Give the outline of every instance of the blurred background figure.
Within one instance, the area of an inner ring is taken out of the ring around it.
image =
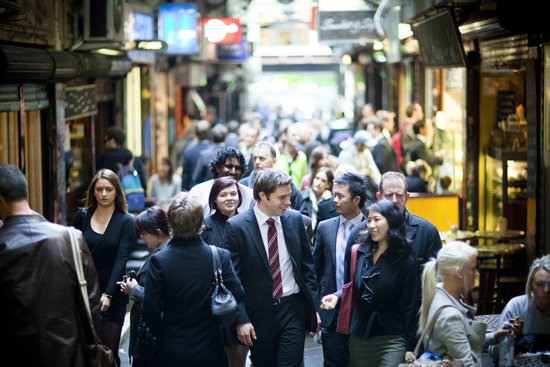
[[[302,178],[301,182],[300,191],[303,191],[309,188],[312,183],[313,179],[321,167],[329,167],[329,153],[328,149],[323,145],[319,145],[313,149],[310,156],[308,160],[309,164],[309,172]]]
[[[311,227],[316,229],[317,221],[318,204],[326,200],[332,200],[332,195],[334,176],[331,169],[327,167],[321,167],[314,177],[311,187],[302,192],[305,203],[307,214],[311,219]]]
[[[159,173],[151,176],[148,186],[148,192],[147,196],[154,202],[164,208],[167,208],[171,200],[181,189],[181,177],[175,173],[170,158],[164,157],[161,162]]]
[[[349,164],[356,168],[359,174],[370,177],[377,186],[380,181],[381,175],[372,155],[368,144],[373,138],[371,134],[365,130],[359,130],[354,134],[353,139],[347,141],[345,146],[338,156],[339,164]]]
[[[406,167],[406,172],[407,174],[406,179],[407,187],[409,192],[424,193],[433,192],[429,190],[428,181],[431,175],[431,168],[423,159],[419,159],[415,161],[411,161],[407,162]]]

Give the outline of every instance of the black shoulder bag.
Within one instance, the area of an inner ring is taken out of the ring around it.
[[[223,276],[219,257],[216,246],[210,245],[213,257],[213,263],[214,283],[215,287],[212,296],[211,303],[212,313],[220,325],[228,325],[232,324],[235,318],[238,304],[234,296],[225,286],[223,282]]]

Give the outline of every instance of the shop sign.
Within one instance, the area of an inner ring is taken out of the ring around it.
[[[227,44],[221,44],[217,45],[217,59],[221,61],[225,61],[242,62],[246,61],[249,55],[249,44],[246,39],[242,39],[239,43]]]
[[[83,117],[95,115],[97,114],[97,109],[96,84],[89,84],[91,85],[86,85],[71,87],[67,87],[65,90],[65,96],[67,104],[65,108],[65,121],[67,121]]]
[[[379,41],[379,36],[374,21],[374,17],[375,11],[371,10],[360,10],[356,11],[318,11],[318,32],[319,42],[327,44],[338,43],[355,43],[371,41]]]
[[[193,54],[197,52],[198,43],[197,40],[197,10],[195,4],[183,4],[179,3],[161,4],[159,8],[158,17],[158,38],[166,42],[168,47],[165,53],[172,54]]]
[[[203,26],[204,24],[204,29],[205,35],[209,42],[218,44],[235,43],[239,43],[241,40],[241,25],[239,19],[231,18],[207,18],[200,21]]]

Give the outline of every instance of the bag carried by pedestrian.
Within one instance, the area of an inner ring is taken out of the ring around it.
[[[461,361],[453,361],[448,355],[441,357],[429,352],[427,352],[418,357],[404,363],[400,363],[398,367],[462,367],[463,365]],[[428,346],[436,320],[443,309],[447,307],[455,307],[451,305],[443,305],[437,310],[429,324],[423,332],[414,350],[414,355],[418,356],[419,350],[427,332],[428,334],[428,338],[426,342],[426,347]]]
[[[117,365],[113,352],[106,346],[101,343],[94,326],[88,297],[87,284],[84,274],[80,251],[76,235],[76,229],[69,227],[69,231],[71,246],[77,278],[80,286],[80,291],[83,301],[88,322],[83,325],[86,329],[86,334],[91,335],[93,340],[85,342],[85,356],[88,367],[117,367]]]
[[[341,298],[336,331],[339,333],[346,335],[349,335],[349,330],[354,304],[355,299],[353,283],[354,274],[355,270],[355,266],[357,255],[357,250],[360,244],[354,244],[351,251],[350,272],[350,281],[342,286],[342,298]]]
[[[215,287],[211,299],[211,303],[212,313],[220,325],[231,325],[235,319],[238,304],[234,296],[225,286],[223,280],[221,265],[216,246],[210,245],[213,257],[213,265],[214,281]]]
[[[137,170],[133,167],[133,158],[128,164],[120,167],[117,174],[121,182],[123,193],[125,194],[128,206],[128,211],[133,212],[142,211],[145,207],[145,191],[141,184]]]

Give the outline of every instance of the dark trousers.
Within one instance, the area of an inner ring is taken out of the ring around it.
[[[324,367],[345,367],[349,366],[349,349],[348,342],[349,336],[336,332],[337,319],[336,316],[333,322],[329,327],[321,326],[321,338],[323,351]]]
[[[273,305],[271,326],[263,338],[253,341],[254,345],[251,348],[251,358],[254,366],[263,367],[298,367],[302,365],[305,342],[306,306],[305,300],[301,297],[290,302],[274,306]]]

